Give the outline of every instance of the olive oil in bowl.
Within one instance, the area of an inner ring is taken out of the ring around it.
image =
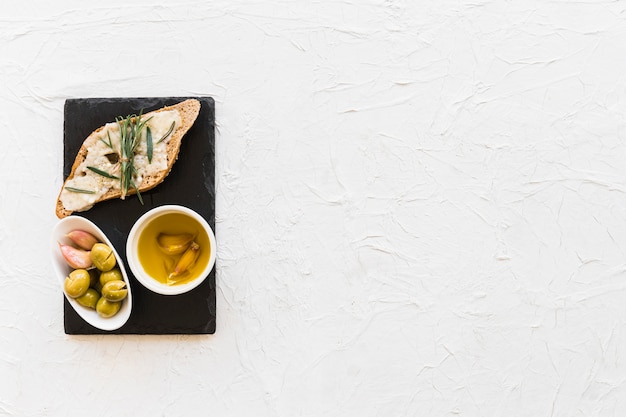
[[[137,280],[148,289],[163,295],[175,295],[189,291],[199,285],[211,271],[215,263],[215,236],[210,226],[199,214],[185,207],[170,205],[155,208],[143,215],[132,228],[127,242],[127,255],[130,268]]]
[[[211,250],[211,246],[207,233],[197,221],[183,213],[165,213],[149,222],[139,236],[137,251],[139,261],[148,275],[162,284],[173,285],[179,285],[187,283],[199,277],[209,261]],[[176,276],[171,276],[176,265],[185,252],[173,255],[165,252],[158,243],[158,236],[164,234],[173,236],[182,235],[191,235],[195,243],[199,246],[197,258],[189,268]]]

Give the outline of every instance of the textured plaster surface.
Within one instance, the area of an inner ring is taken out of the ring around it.
[[[608,417],[626,414],[626,1],[367,0],[363,1],[103,1],[26,1],[5,3],[0,14],[0,187],[0,416],[247,416]],[[68,336],[63,333],[62,295],[50,265],[50,232],[56,223],[54,204],[62,182],[63,105],[66,98],[211,95],[216,101],[217,332],[210,336]]]

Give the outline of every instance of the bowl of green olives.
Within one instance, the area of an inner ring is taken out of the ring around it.
[[[128,321],[132,308],[132,296],[130,284],[123,262],[114,246],[101,229],[88,219],[75,215],[61,219],[55,226],[52,235],[52,264],[66,299],[79,316],[96,328],[107,331],[117,330]]]

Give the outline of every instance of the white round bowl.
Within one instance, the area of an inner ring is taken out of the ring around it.
[[[126,323],[130,316],[132,308],[132,292],[128,277],[123,263],[117,251],[105,234],[94,223],[89,220],[79,216],[73,215],[61,219],[55,226],[52,233],[51,251],[52,255],[52,264],[60,284],[61,289],[69,303],[82,319],[94,327],[102,330],[109,331],[118,329]],[[68,296],[63,289],[65,279],[73,269],[68,265],[63,256],[59,247],[59,243],[68,244],[72,244],[71,240],[66,235],[73,230],[82,230],[90,233],[96,237],[99,241],[106,244],[111,247],[116,258],[118,266],[128,289],[128,295],[123,301],[120,309],[117,314],[109,318],[103,318],[93,309],[80,305],[76,300]]]
[[[204,218],[196,212],[186,207],[178,205],[165,205],[154,208],[147,212],[138,219],[132,227],[128,237],[126,248],[127,259],[130,269],[137,280],[146,288],[156,293],[164,295],[178,295],[188,292],[200,285],[207,277],[215,265],[216,255],[216,240],[213,230]],[[181,214],[189,217],[199,224],[206,233],[208,237],[210,246],[210,253],[208,261],[205,267],[198,275],[198,277],[189,282],[173,285],[168,285],[155,279],[146,272],[139,259],[138,254],[138,250],[139,238],[149,223],[161,216],[172,213]]]

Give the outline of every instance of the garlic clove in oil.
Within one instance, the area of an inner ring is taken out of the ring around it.
[[[168,283],[175,281],[175,278],[179,277],[186,273],[195,263],[199,255],[200,251],[200,245],[194,241],[190,246],[183,254],[176,264],[173,271],[168,275]]]
[[[189,247],[194,239],[194,235],[188,233],[178,234],[172,234],[160,233],[157,237],[157,243],[159,247],[162,252],[167,255],[179,255],[185,252]]]

